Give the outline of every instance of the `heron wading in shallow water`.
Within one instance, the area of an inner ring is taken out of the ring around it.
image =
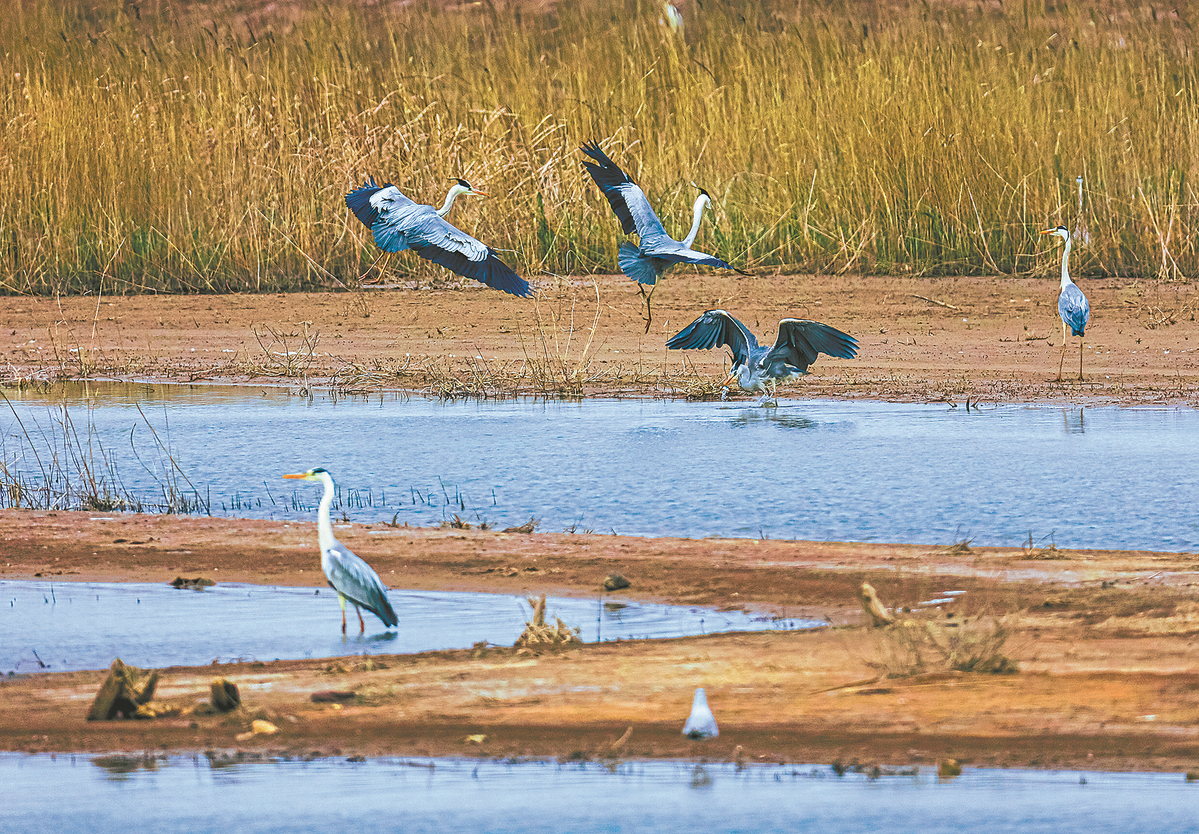
[[[379,617],[387,627],[395,627],[399,623],[387,596],[387,588],[373,568],[337,540],[333,534],[330,511],[335,489],[332,477],[325,469],[318,467],[302,473],[284,474],[284,478],[323,483],[324,489],[318,512],[318,540],[321,556],[321,565],[330,586],[337,592],[342,614],[342,633],[346,632],[346,601],[354,604],[360,623],[360,634],[365,632],[365,624],[360,610],[364,608]]]
[[[785,318],[780,321],[776,340],[772,346],[761,346],[752,332],[741,322],[724,310],[709,310],[667,341],[666,346],[671,349],[709,349],[726,346],[733,351],[733,364],[725,385],[735,380],[743,390],[763,392],[762,403],[776,402],[775,391],[777,383],[804,374],[820,353],[839,358],[851,359],[856,356],[858,344],[853,337],[826,324],[808,320]]]
[[[1068,262],[1071,249],[1071,234],[1067,228],[1060,225],[1052,229],[1042,230],[1040,234],[1052,234],[1064,240],[1062,260],[1060,291],[1058,301],[1058,310],[1062,323],[1063,334],[1061,356],[1058,375],[1055,381],[1061,382],[1067,341],[1067,326],[1072,334],[1080,337],[1079,350],[1079,381],[1083,379],[1083,337],[1090,314],[1089,303],[1083,292],[1071,281],[1068,270]]]
[[[458,179],[448,192],[442,208],[415,203],[390,182],[379,187],[372,176],[362,186],[346,195],[345,202],[354,215],[372,231],[376,244],[386,252],[392,253],[410,249],[419,256],[445,267],[456,273],[518,297],[531,297],[533,293],[528,283],[500,260],[494,251],[473,237],[460,230],[444,219],[458,196],[465,195],[487,196],[485,192],[476,190],[465,179]]]
[[[688,263],[730,269],[744,275],[749,274],[724,261],[691,248],[699,230],[704,210],[711,202],[710,196],[702,187],[694,204],[692,225],[686,237],[681,242],[668,235],[642,190],[603,151],[595,141],[583,145],[580,149],[588,158],[583,164],[606,198],[620,222],[625,234],[637,233],[639,237],[639,246],[626,241],[619,246],[618,263],[623,273],[643,286],[651,285],[650,293],[646,296],[647,334],[652,320],[650,296],[665,271],[676,263]]]

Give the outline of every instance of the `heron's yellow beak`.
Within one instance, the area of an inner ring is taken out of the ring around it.
[[[730,373],[722,382],[722,386],[728,386],[736,381],[736,377],[734,373]]]
[[[1041,230],[1039,233],[1043,235],[1048,234],[1054,234],[1056,231],[1056,229],[1049,229],[1045,230]]]
[[[286,479],[307,479],[310,473],[295,473],[291,474],[284,474],[282,477]]]
[[[485,192],[472,188],[470,194],[477,196],[489,196],[487,192]]]

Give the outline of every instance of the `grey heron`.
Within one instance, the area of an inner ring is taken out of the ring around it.
[[[332,530],[330,511],[335,489],[333,479],[326,469],[318,467],[302,473],[284,474],[284,478],[323,483],[324,489],[318,512],[318,542],[321,555],[321,565],[329,584],[337,593],[342,613],[342,633],[346,632],[346,600],[354,605],[360,622],[360,634],[366,630],[361,611],[364,608],[379,617],[387,627],[395,627],[399,622],[387,596],[387,588],[373,568],[336,539]]]
[[[399,252],[407,249],[456,273],[519,297],[532,297],[532,292],[528,283],[501,261],[494,251],[473,237],[461,231],[444,219],[459,195],[487,196],[460,177],[449,190],[442,208],[415,203],[390,182],[379,187],[372,176],[362,186],[348,193],[345,198],[346,205],[372,232],[377,245],[386,252]]]
[[[621,224],[625,234],[638,233],[639,246],[626,241],[619,246],[618,263],[623,273],[640,284],[655,287],[665,271],[676,263],[688,263],[730,269],[742,274],[749,274],[724,261],[691,248],[699,230],[704,209],[712,202],[710,196],[702,187],[694,204],[692,227],[681,242],[669,236],[639,186],[605,154],[595,141],[581,145],[581,150],[588,158],[583,164],[608,201]],[[649,313],[649,301],[647,296],[647,313]]]
[[[1079,381],[1083,379],[1082,365],[1083,357],[1083,337],[1090,314],[1089,302],[1084,294],[1071,280],[1068,269],[1068,262],[1071,249],[1071,234],[1065,226],[1060,225],[1052,229],[1042,230],[1039,234],[1052,234],[1064,240],[1064,246],[1062,260],[1060,290],[1058,301],[1058,310],[1062,323],[1062,349],[1058,375],[1055,381],[1062,382],[1062,370],[1066,346],[1068,327],[1071,334],[1080,337],[1079,364]]]
[[[756,337],[744,324],[724,310],[709,310],[667,341],[666,346],[671,349],[710,349],[727,345],[733,351],[733,366],[725,384],[735,380],[743,390],[763,392],[763,404],[773,399],[776,382],[804,374],[820,353],[840,358],[850,359],[856,356],[858,344],[853,337],[824,323],[787,317],[779,322],[777,338],[772,346],[760,346]],[[769,386],[769,399],[765,395]]]

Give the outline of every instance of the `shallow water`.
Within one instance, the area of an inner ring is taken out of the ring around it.
[[[0,754],[0,780],[8,797],[0,806],[0,829],[59,834],[65,831],[126,832],[135,820],[137,829],[156,832],[328,832],[370,830],[416,832],[659,832],[817,832],[821,834],[979,832],[1038,834],[1130,832],[1194,832],[1199,818],[1199,785],[1185,783],[1182,774],[1157,774],[966,770],[959,778],[939,782],[928,767],[914,776],[835,776],[827,766],[748,766],[670,762],[629,762],[616,765],[454,760],[376,760],[354,764],[326,759],[212,766],[207,758],[174,757],[134,771],[108,760],[108,770],[85,756]]]
[[[511,647],[532,615],[524,597],[477,593],[441,593],[392,590],[389,594],[399,621],[398,629],[387,630],[376,617],[364,611],[367,633],[360,637],[352,608],[349,612],[350,632],[344,639],[340,631],[340,608],[331,589],[222,584],[198,592],[142,583],[51,583],[43,581],[0,581],[0,673],[106,669],[117,656],[130,665],[155,668],[223,662],[402,653],[469,647],[480,641]],[[546,618],[560,617],[588,642],[643,638],[662,638],[732,631],[789,630],[821,626],[820,622],[689,607],[549,597]]]
[[[312,520],[320,488],[281,480],[279,475],[320,465],[330,469],[342,489],[339,510],[355,521],[435,525],[454,516],[503,528],[537,517],[541,530],[695,537],[712,536],[946,544],[968,538],[979,544],[1014,546],[1024,542],[1075,547],[1199,551],[1199,442],[1199,412],[1190,409],[997,407],[977,411],[936,405],[783,400],[777,409],[741,403],[637,401],[531,402],[444,402],[383,396],[369,398],[299,397],[278,390],[213,387],[111,385],[68,397],[65,411],[30,393],[0,415],[0,459],[35,482],[54,448],[67,461],[67,418],[80,443],[102,444],[123,486],[153,501],[167,473],[148,429],[151,424],[215,514]]]

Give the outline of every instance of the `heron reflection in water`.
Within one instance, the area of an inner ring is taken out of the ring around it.
[[[1084,413],[1084,408],[1063,410],[1063,426],[1066,434],[1085,434]]]

